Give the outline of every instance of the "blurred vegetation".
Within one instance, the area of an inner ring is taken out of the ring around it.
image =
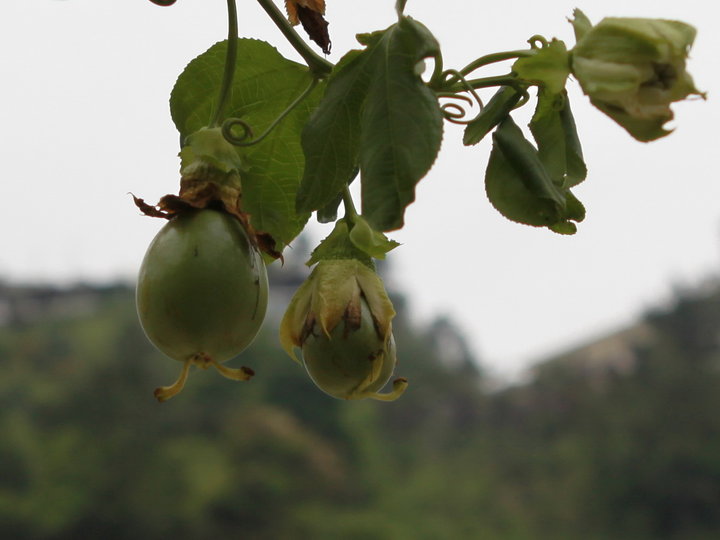
[[[649,314],[641,324],[643,339],[620,336],[541,364],[525,384],[493,390],[450,322],[441,319],[425,325],[409,322],[402,297],[396,299],[399,315],[394,326],[401,358],[398,373],[411,381],[407,394],[395,403],[343,402],[323,395],[280,349],[272,319],[241,360],[258,374],[250,383],[233,383],[212,372],[193,372],[184,393],[162,405],[152,399],[153,387],[173,381],[181,366],[152,349],[137,323],[131,289],[120,286],[66,290],[0,287],[0,315],[0,538],[17,539],[247,538],[252,539],[574,539],[715,539],[720,535],[720,288],[683,292],[672,307]],[[293,281],[275,287],[292,293]]]

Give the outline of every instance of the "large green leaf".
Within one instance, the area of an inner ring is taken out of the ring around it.
[[[304,159],[300,141],[301,131],[311,112],[317,105],[322,91],[317,88],[276,126],[267,138],[255,145],[236,148],[242,162],[243,208],[250,216],[254,228],[271,234],[282,245],[289,243],[301,230],[309,217],[309,212],[296,212],[295,199],[304,168]],[[262,41],[241,38],[238,42],[238,58],[235,77],[229,102],[225,110],[227,117],[239,117],[250,126],[256,138],[311,84],[312,77],[306,67],[283,58],[275,48]],[[193,60],[181,74],[173,90],[170,102],[172,117],[183,138],[207,125],[212,115],[222,79],[227,42],[220,42]]]
[[[434,162],[442,140],[442,114],[434,93],[424,84],[417,71],[418,62],[439,52],[438,43],[425,26],[404,16],[398,23],[383,31],[363,35],[358,38],[367,49],[354,52],[338,66],[328,85],[326,95],[302,134],[307,165],[298,199],[298,209],[302,211],[317,210],[332,201],[357,165],[361,167],[362,214],[375,230],[386,231],[402,227],[405,207],[415,200],[415,185],[428,171]]]
[[[339,193],[357,173],[360,135],[360,119],[362,107],[369,82],[369,78],[365,70],[365,57],[361,51],[354,50],[346,54],[336,66],[327,85],[325,94],[319,106],[309,119],[302,134],[302,142],[306,163],[304,174],[297,196],[297,208],[299,212],[309,212],[322,209],[336,200]]]
[[[439,45],[427,28],[409,18],[402,18],[396,25],[370,42],[368,63],[372,77],[363,112],[362,122],[360,163],[362,174],[362,214],[375,229],[387,231],[402,227],[405,207],[415,200],[415,185],[430,170],[441,146],[443,117],[436,96],[423,82],[415,70],[418,62],[439,52]]]

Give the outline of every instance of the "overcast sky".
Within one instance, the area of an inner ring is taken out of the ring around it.
[[[490,145],[463,148],[460,131],[448,126],[439,160],[417,189],[417,202],[408,209],[405,229],[390,235],[404,245],[392,252],[396,286],[410,295],[414,315],[425,320],[439,314],[450,315],[468,336],[476,353],[495,373],[510,376],[540,357],[618,328],[670,296],[673,285],[692,283],[720,269],[720,185],[718,176],[720,106],[715,95],[719,88],[720,2],[705,0],[669,0],[581,2],[522,0],[506,2],[409,0],[406,12],[426,24],[442,44],[446,67],[459,67],[488,52],[521,48],[534,33],[565,40],[570,48],[575,42],[567,17],[579,6],[595,23],[604,16],[636,16],[681,19],[699,28],[689,67],[699,89],[708,91],[709,100],[676,104],[675,133],[651,145],[636,142],[589,104],[572,82],[571,97],[590,175],[576,191],[589,212],[574,238],[508,222],[485,200],[483,180]],[[145,0],[3,0],[0,10],[0,147],[3,205],[0,214],[0,278],[26,282],[132,279],[148,244],[162,223],[139,215],[127,194],[132,192],[152,202],[178,188],[177,136],[166,102],[177,75],[190,60],[226,35],[224,0],[180,0],[171,8],[160,8]],[[327,0],[334,62],[355,45],[354,34],[388,27],[394,20],[394,0],[366,0],[362,3]],[[289,58],[298,59],[255,2],[240,0],[240,35],[268,40]],[[330,229],[313,226],[313,234],[320,238]]]

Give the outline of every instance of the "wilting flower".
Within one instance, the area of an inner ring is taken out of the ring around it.
[[[397,362],[391,322],[395,312],[379,276],[370,268],[357,259],[321,260],[306,281],[300,287],[291,301],[281,323],[280,330],[281,343],[290,356],[297,361],[294,348],[302,349],[302,362],[315,384],[329,395],[342,399],[372,398],[388,401],[396,399],[405,391],[407,380],[400,378],[396,380],[390,393],[380,395],[379,390],[389,381]]]
[[[572,72],[594,105],[613,119],[639,141],[650,141],[671,133],[663,125],[674,117],[669,104],[684,99],[691,95],[704,95],[695,88],[692,78],[685,70],[687,57],[696,35],[695,28],[680,21],[633,18],[606,18],[593,27],[581,11],[576,10],[573,23],[578,41],[572,52]]]

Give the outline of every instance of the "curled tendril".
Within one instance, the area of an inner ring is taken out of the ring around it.
[[[223,136],[227,141],[236,146],[246,146],[249,138],[250,140],[253,136],[252,127],[243,120],[239,118],[229,118],[222,123],[221,132]],[[243,131],[241,135],[236,135],[233,131],[236,126],[240,126]],[[253,144],[260,141],[254,141]]]
[[[263,133],[256,138],[252,138],[253,134],[251,126],[243,120],[239,118],[229,118],[222,123],[221,130],[222,135],[227,141],[235,146],[242,147],[248,147],[259,143],[269,135],[277,125],[301,103],[313,90],[320,80],[314,77],[309,85],[268,127]],[[236,126],[240,126],[243,131],[241,135],[234,134],[233,130]]]
[[[533,35],[528,41],[532,49],[542,49],[548,47],[548,41],[544,36],[540,35]]]
[[[177,0],[149,0],[153,3],[160,6],[169,6],[173,5],[176,1]]]
[[[461,124],[467,123],[464,119],[468,116],[468,112],[464,104],[453,102],[448,102],[441,105],[440,108],[444,118],[452,123]],[[472,99],[464,95],[449,93],[440,93],[437,97],[442,98],[456,99],[466,102],[471,108],[473,103]]]
[[[482,111],[484,105],[481,99],[475,90],[468,82],[461,72],[454,70],[446,70],[442,75],[442,79],[445,84],[459,82],[467,93],[471,94],[473,100],[468,96],[452,92],[441,92],[436,95],[441,98],[457,99],[466,102],[471,107],[475,102]],[[462,104],[454,102],[449,102],[441,105],[442,113],[445,119],[453,123],[460,124],[464,124],[469,121],[463,119],[468,116],[467,110]]]

